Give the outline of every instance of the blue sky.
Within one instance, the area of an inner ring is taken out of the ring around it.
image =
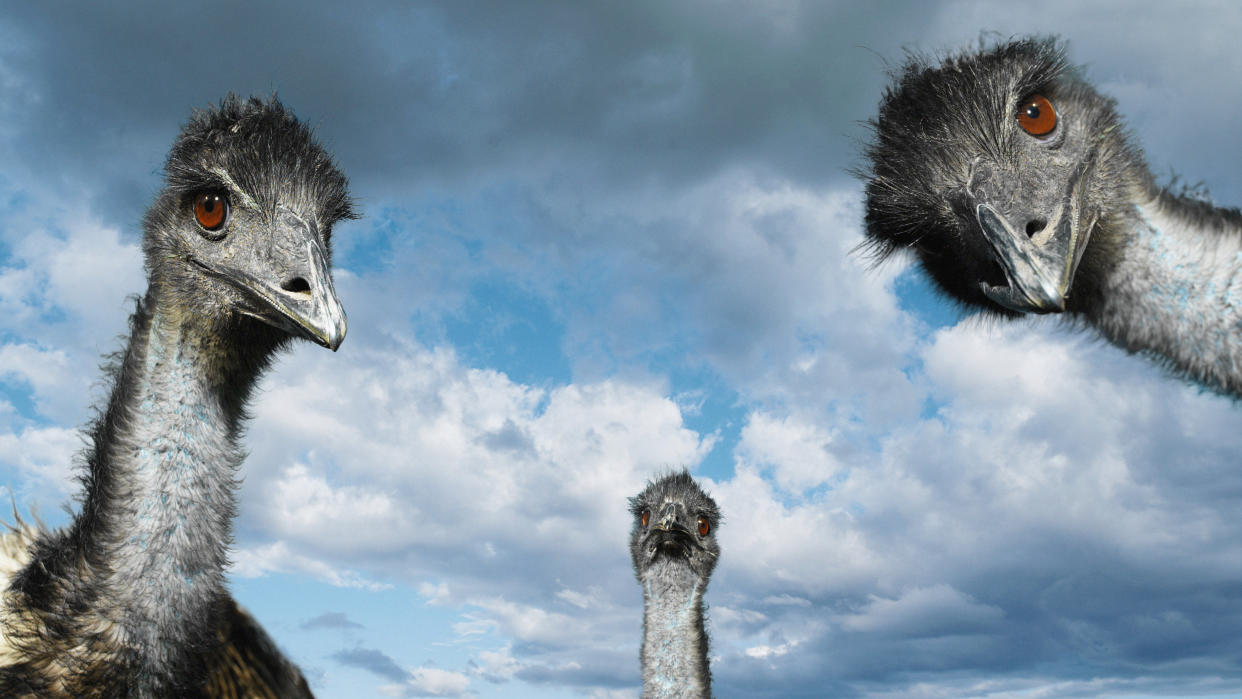
[[[23,510],[58,525],[71,498],[79,429],[100,399],[99,355],[114,350],[143,277],[138,246],[141,215],[160,185],[160,163],[188,113],[232,93],[280,95],[339,159],[365,217],[336,230],[336,281],[351,327],[340,353],[301,346],[275,364],[253,406],[230,585],[325,696],[637,697],[641,596],[628,561],[626,499],[663,468],[688,466],[722,506],[721,561],[707,593],[719,696],[1056,697],[1236,696],[1242,689],[1242,479],[1238,405],[1167,377],[1156,367],[1046,318],[998,324],[958,316],[903,262],[872,269],[859,256],[862,185],[850,175],[891,67],[909,50],[945,51],[988,37],[1055,32],[1101,90],[1114,97],[1158,177],[1204,183],[1220,204],[1242,204],[1239,133],[1242,11],[1235,4],[726,2],[303,3],[264,4],[16,3],[0,15],[0,479]]]

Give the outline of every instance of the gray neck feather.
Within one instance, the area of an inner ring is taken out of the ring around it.
[[[708,641],[704,626],[703,594],[708,581],[698,579],[686,565],[664,558],[654,562],[645,572],[641,580],[644,593],[644,629],[641,655],[643,674],[643,696],[649,699],[696,699],[711,696],[710,678],[707,655]]]
[[[154,286],[131,320],[132,333],[107,410],[97,425],[86,495],[73,526],[48,543],[49,562],[57,562],[61,551],[77,551],[77,564],[47,568],[52,577],[47,585],[30,583],[39,607],[52,616],[72,614],[74,631],[50,652],[64,654],[67,667],[115,667],[109,677],[124,684],[127,697],[175,696],[203,681],[206,656],[216,644],[218,615],[226,595],[222,578],[235,508],[235,471],[244,457],[237,445],[245,400],[271,351],[243,344],[235,328],[215,328],[163,299]],[[83,639],[112,638],[104,646]],[[87,684],[93,670],[83,670]]]
[[[235,500],[234,472],[243,457],[235,445],[237,420],[225,415],[218,388],[207,375],[214,358],[206,356],[207,345],[189,322],[177,323],[157,306],[146,328],[139,328],[132,342],[142,354],[138,358],[141,368],[126,399],[128,414],[110,445],[113,487],[99,492],[85,506],[101,508],[110,526],[107,558],[112,564],[104,583],[117,610],[126,645],[142,649],[138,660],[146,659],[154,672],[169,665],[168,649],[186,646],[187,620],[205,618],[219,598]]]
[[[1242,396],[1242,230],[1224,220],[1206,218],[1181,209],[1178,201],[1163,197],[1135,207],[1124,223],[1131,231],[1113,269],[1103,281],[1102,304],[1086,312],[1086,317],[1112,341],[1130,350],[1152,353],[1177,371],[1234,396]]]

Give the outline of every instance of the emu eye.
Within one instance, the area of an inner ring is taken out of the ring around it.
[[[1039,94],[1033,94],[1020,102],[1017,114],[1017,120],[1022,129],[1032,136],[1043,137],[1052,133],[1056,127],[1058,120],[1055,109],[1050,101],[1045,97]]]
[[[228,209],[228,200],[223,194],[216,192],[203,192],[196,195],[194,201],[194,210],[197,223],[206,231],[216,231],[223,227],[227,217]]]
[[[707,517],[703,516],[699,516],[697,521],[698,527],[698,532],[700,536],[706,536],[710,531],[710,523]]]
[[[650,514],[651,514],[649,510],[643,510],[640,517],[641,526],[644,528],[648,526],[650,519]]]

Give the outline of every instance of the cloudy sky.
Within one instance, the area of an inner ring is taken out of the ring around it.
[[[1147,362],[1044,319],[993,325],[957,315],[903,262],[871,270],[859,256],[862,185],[851,176],[889,70],[911,49],[939,52],[990,37],[1055,32],[1101,90],[1115,97],[1158,177],[1204,183],[1218,203],[1242,204],[1238,4],[728,1],[346,3],[303,0],[295,3],[5,3],[0,26],[0,477],[22,510],[59,525],[72,498],[77,432],[101,398],[99,355],[113,350],[144,279],[138,247],[142,211],[159,188],[163,155],[190,112],[230,92],[278,96],[314,128],[348,175],[365,218],[337,228],[336,281],[351,327],[340,353],[305,345],[278,361],[253,407],[231,585],[324,696],[637,697],[642,601],[628,561],[626,500],[664,468],[687,466],[720,503],[722,558],[708,592],[717,694],[722,696],[963,697],[1233,696],[1242,691],[1242,407],[1170,378]]]

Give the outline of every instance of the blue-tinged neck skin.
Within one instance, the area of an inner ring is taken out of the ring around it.
[[[708,642],[703,620],[703,596],[707,581],[698,579],[686,565],[666,559],[654,563],[644,574],[642,581],[645,609],[643,643],[641,653],[643,673],[643,696],[647,699],[699,699],[711,696],[707,656]]]
[[[1123,223],[1130,232],[1114,266],[1103,281],[1100,305],[1085,312],[1089,321],[1098,327],[1109,339],[1131,351],[1149,353],[1190,378],[1235,397],[1242,397],[1242,230],[1226,219],[1202,215],[1178,200],[1163,195],[1135,208]]]
[[[94,491],[85,506],[100,508],[109,521],[105,558],[112,563],[105,579],[126,645],[142,649],[138,659],[155,674],[172,663],[167,650],[181,648],[200,631],[187,629],[187,620],[208,618],[221,595],[225,555],[235,504],[235,470],[243,457],[236,446],[236,416],[227,415],[220,399],[221,386],[212,380],[211,368],[217,364],[211,338],[203,338],[192,321],[181,320],[157,305],[144,329],[139,327],[130,349],[139,353],[135,375],[123,378],[133,388],[125,397],[126,416],[108,448],[111,488]]]
[[[275,344],[274,335],[232,325],[219,328],[162,299],[154,286],[131,319],[132,336],[114,375],[116,383],[106,409],[94,425],[81,509],[68,529],[45,534],[33,550],[33,561],[14,579],[7,609],[18,616],[7,619],[6,630],[32,661],[22,672],[55,679],[58,695],[103,692],[106,696],[162,697],[187,695],[204,684],[207,657],[217,644],[218,615],[224,601],[223,572],[235,508],[235,472],[243,457],[237,445],[245,401]],[[0,672],[0,684],[12,678]]]

